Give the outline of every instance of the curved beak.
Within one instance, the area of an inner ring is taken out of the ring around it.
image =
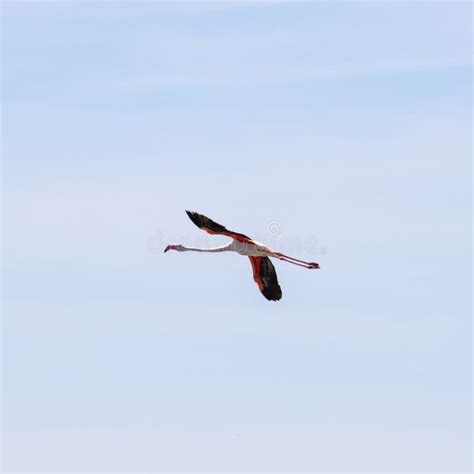
[[[169,245],[165,248],[164,253],[165,253],[170,249],[170,245]]]

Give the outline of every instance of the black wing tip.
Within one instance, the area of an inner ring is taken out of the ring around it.
[[[216,233],[228,232],[225,226],[217,223],[208,217],[204,215],[197,212],[186,210],[186,212],[191,221],[198,227],[202,229],[208,229]]]
[[[263,283],[263,288],[260,290],[265,298],[270,301],[279,301],[282,297],[282,291],[280,286],[278,280],[275,268],[269,257],[264,257],[259,261],[261,262],[259,270],[260,277]]]
[[[201,227],[202,227],[202,218],[203,216],[198,213],[193,211],[185,210],[186,213],[190,219],[196,226]]]
[[[269,290],[267,291],[262,291],[263,296],[268,300],[271,301],[277,301],[281,300],[282,296],[282,295],[281,291],[273,291]]]
[[[281,300],[281,296],[279,297],[269,297],[264,295],[267,300],[270,301],[276,302]]]

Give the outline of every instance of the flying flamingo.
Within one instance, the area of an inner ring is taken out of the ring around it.
[[[186,211],[187,214],[196,226],[210,234],[217,234],[227,236],[233,239],[229,244],[220,247],[203,249],[199,248],[187,247],[181,244],[171,244],[166,247],[164,251],[173,250],[180,252],[188,251],[205,252],[220,252],[233,251],[245,256],[248,256],[251,262],[253,270],[253,277],[261,292],[267,300],[276,301],[281,299],[282,295],[282,291],[279,285],[275,269],[269,257],[273,257],[283,261],[310,269],[316,269],[320,268],[318,263],[304,261],[296,259],[275,251],[243,234],[231,231],[207,217],[196,212]]]

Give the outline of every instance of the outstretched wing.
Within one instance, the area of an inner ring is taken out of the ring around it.
[[[227,229],[222,225],[215,222],[209,218],[199,213],[186,210],[187,214],[194,224],[206,232],[210,234],[218,234],[227,236],[239,241],[244,242],[252,242],[252,239],[246,235],[234,232]]]
[[[281,299],[282,295],[282,291],[279,285],[276,272],[271,260],[267,257],[249,257],[252,265],[254,279],[265,298],[272,301],[277,301]]]

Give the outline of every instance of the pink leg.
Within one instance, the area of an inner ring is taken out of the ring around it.
[[[274,253],[274,256],[279,259],[287,262],[290,263],[310,269],[315,269],[320,268],[319,264],[314,262],[308,262],[296,259],[292,257],[287,256],[281,253]]]

